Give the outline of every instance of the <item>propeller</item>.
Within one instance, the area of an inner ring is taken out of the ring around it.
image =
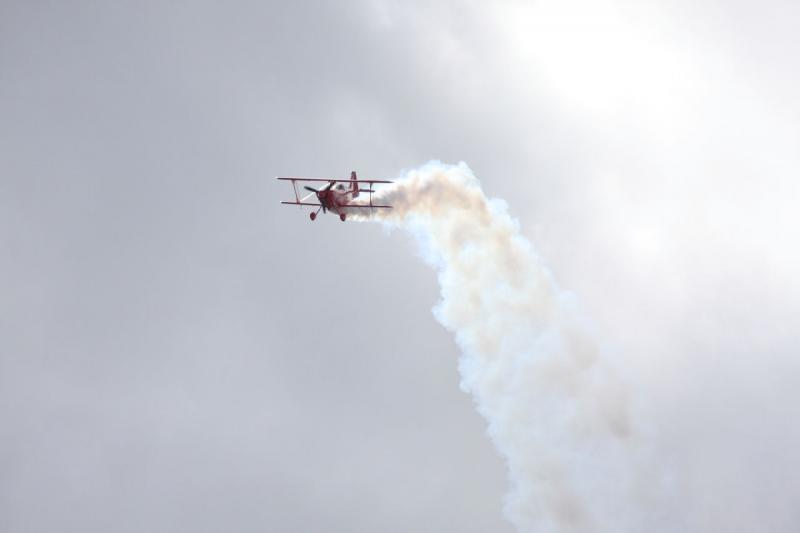
[[[301,202],[304,202],[314,195],[318,195],[319,191],[313,188],[308,186],[304,186],[305,190],[312,191],[307,195],[301,199]]]
[[[311,192],[316,195],[322,207],[323,213],[326,213],[327,211],[325,203],[320,196],[320,194],[329,191],[336,182],[330,181],[324,188],[320,190],[314,188],[309,186],[304,186],[305,189]],[[312,195],[309,195],[305,197],[306,199]]]

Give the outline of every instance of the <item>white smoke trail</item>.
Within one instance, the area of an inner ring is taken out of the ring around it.
[[[488,421],[488,434],[507,463],[511,485],[505,507],[507,518],[521,531],[644,531],[641,517],[632,512],[642,488],[637,487],[634,442],[630,427],[625,389],[613,375],[567,294],[558,287],[500,200],[485,198],[477,179],[464,162],[454,166],[431,162],[375,195],[395,207],[366,217],[409,230],[417,237],[428,260],[438,269],[442,300],[433,311],[437,319],[453,333],[463,353],[459,362],[462,389],[472,394],[479,413]]]

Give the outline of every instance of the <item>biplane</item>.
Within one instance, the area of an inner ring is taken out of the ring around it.
[[[276,177],[277,180],[291,181],[296,201],[284,201],[280,202],[287,205],[310,206],[317,207],[317,210],[310,213],[310,219],[314,222],[320,210],[324,213],[328,211],[338,214],[341,221],[345,221],[349,209],[384,209],[389,208],[393,206],[374,204],[372,198],[374,184],[385,184],[394,182],[384,180],[358,179],[355,171],[352,170],[350,180],[319,178],[287,177]],[[297,186],[297,182],[326,182],[320,190],[307,185],[302,187],[311,193],[304,197],[300,197]],[[353,202],[362,193],[369,193],[369,203],[359,203]],[[316,196],[317,203],[308,201],[312,196]],[[362,188],[362,184],[367,184],[368,188]]]

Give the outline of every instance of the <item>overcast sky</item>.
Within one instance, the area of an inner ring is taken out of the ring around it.
[[[502,514],[506,469],[485,436],[485,423],[458,387],[457,346],[429,312],[439,297],[436,279],[405,234],[323,216],[311,224],[306,214],[278,204],[290,191],[274,175],[394,177],[431,159],[468,162],[490,196],[503,198],[561,286],[575,294],[624,375],[654,455],[679,487],[668,507],[663,531],[798,531],[800,510],[800,247],[800,104],[800,8],[791,1],[749,2],[387,2],[2,2],[0,6],[0,529],[4,532],[83,531],[512,531]]]

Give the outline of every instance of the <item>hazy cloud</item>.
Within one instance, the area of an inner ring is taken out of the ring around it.
[[[779,1],[768,5],[582,2],[446,2],[437,4],[374,2],[121,4],[6,2],[0,9],[0,441],[0,529],[11,531],[340,530],[511,531],[500,515],[507,474],[467,396],[458,390],[457,347],[429,313],[439,288],[405,236],[325,217],[317,221],[275,204],[286,192],[270,178],[280,174],[395,176],[432,158],[468,162],[490,197],[501,197],[560,284],[575,294],[631,389],[632,399],[653,433],[651,447],[680,489],[664,510],[664,531],[793,531],[798,521],[797,349],[798,327],[797,103],[795,6]]]

